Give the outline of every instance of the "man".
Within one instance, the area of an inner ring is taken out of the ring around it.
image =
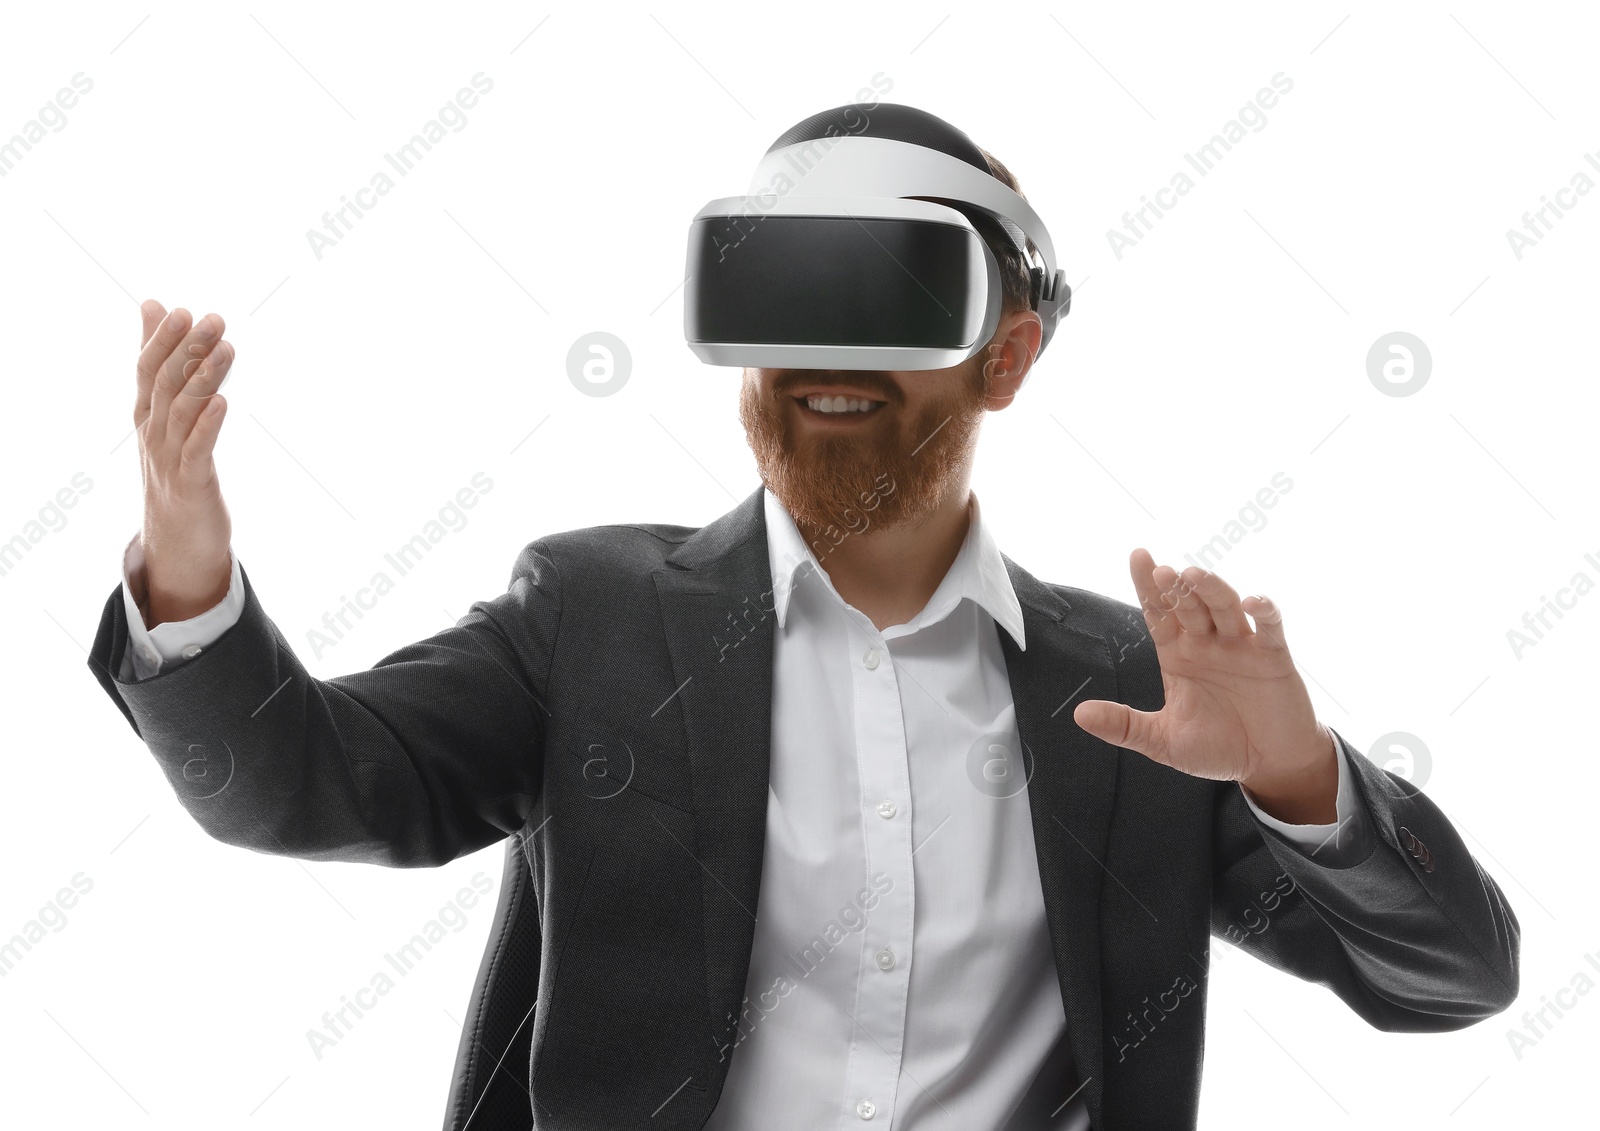
[[[640,522],[553,533],[523,549],[505,595],[476,603],[460,623],[347,677],[312,679],[274,625],[237,559],[211,456],[225,411],[218,388],[233,358],[220,321],[146,303],[136,406],[146,490],[145,525],[126,553],[124,586],[108,600],[90,663],[202,828],[223,842],[302,858],[434,867],[511,836],[500,903],[456,1066],[446,1128],[804,1128],[875,1123],[896,1128],[1191,1128],[1197,1113],[1210,933],[1331,991],[1376,1028],[1409,1032],[1458,1029],[1504,1010],[1518,993],[1519,923],[1437,806],[1316,719],[1275,605],[1194,566],[1179,573],[1135,549],[1129,567],[1140,606],[1036,579],[997,549],[969,484],[982,414],[1011,406],[1041,346],[1041,322],[1022,257],[995,224],[973,219],[1003,269],[1003,313],[984,351],[951,368],[920,371],[745,369],[738,407],[764,486],[704,528]],[[878,106],[866,133],[938,148],[1019,189],[1007,170],[947,123],[909,107]],[[801,122],[786,138],[824,131],[842,108]]]

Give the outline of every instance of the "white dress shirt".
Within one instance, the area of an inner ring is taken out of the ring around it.
[[[875,1125],[900,1131],[1089,1127],[1081,1091],[1064,1107],[1070,1053],[1021,767],[1014,706],[998,635],[1002,628],[1025,650],[1023,616],[1005,565],[970,493],[968,533],[951,567],[923,609],[907,623],[879,629],[841,598],[782,503],[767,489],[764,503],[775,612],[769,793],[760,894],[743,1011],[717,1039],[730,1071],[706,1131],[814,1129]],[[140,679],[195,655],[235,622],[244,601],[237,558],[225,600],[195,618],[146,630],[128,589],[142,558],[136,534],[124,562],[132,671]],[[1348,818],[1362,835],[1365,819],[1340,753],[1336,823],[1293,826],[1269,816],[1244,797],[1258,819],[1331,864],[1363,847],[1364,835],[1328,838]]]

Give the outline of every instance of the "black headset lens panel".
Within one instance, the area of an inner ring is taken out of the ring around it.
[[[985,269],[981,242],[968,230],[946,224],[915,220],[770,215],[761,217],[711,216],[696,222],[691,233],[690,286],[686,288],[687,340],[699,342],[837,345],[963,349],[981,332],[984,311],[968,308],[969,295],[985,293]]]

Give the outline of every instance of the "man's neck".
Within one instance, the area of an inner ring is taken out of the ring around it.
[[[845,533],[841,541],[837,529],[830,537],[796,524],[835,588],[847,603],[863,612],[880,631],[889,626],[907,623],[923,609],[953,564],[970,528],[970,490],[965,480],[957,491],[921,520],[882,530],[869,525],[860,533]]]

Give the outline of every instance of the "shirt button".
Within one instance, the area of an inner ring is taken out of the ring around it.
[[[876,1111],[875,1105],[869,1100],[862,1100],[857,1105],[856,1110],[859,1117],[864,1120],[868,1120],[872,1119]]]
[[[897,810],[895,804],[890,800],[883,800],[877,805],[876,810],[879,816],[885,819],[889,819],[895,816]]]
[[[201,653],[202,649],[200,645],[192,644],[185,647],[181,654],[184,659],[191,659]]]
[[[869,669],[875,669],[879,663],[879,650],[875,647],[867,649],[863,657],[864,666]]]
[[[895,964],[895,957],[891,949],[886,946],[876,954],[876,963],[879,969],[885,971],[892,969]]]

